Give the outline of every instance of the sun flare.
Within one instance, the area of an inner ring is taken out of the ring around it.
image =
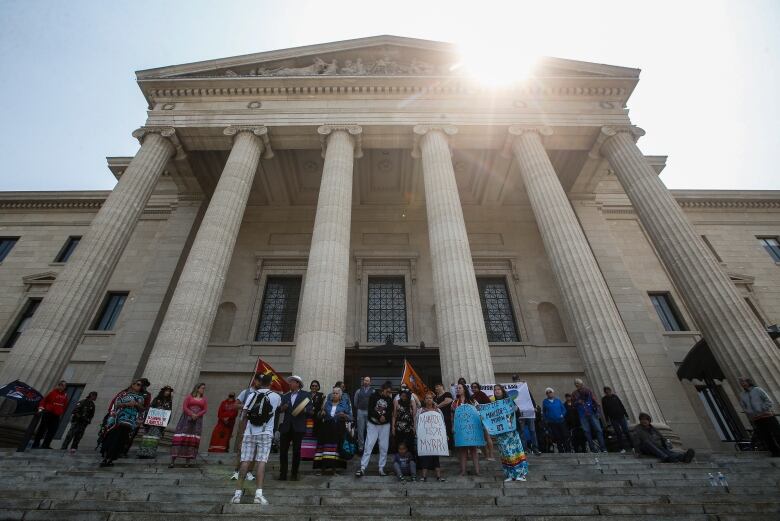
[[[486,38],[468,38],[458,43],[459,51],[461,57],[460,68],[479,82],[492,87],[500,87],[523,81],[533,75],[533,70],[539,58],[537,54],[528,49]]]

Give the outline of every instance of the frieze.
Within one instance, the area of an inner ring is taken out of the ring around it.
[[[332,59],[328,61],[318,57],[313,58],[312,63],[304,66],[296,67],[281,66],[277,67],[259,66],[241,70],[228,69],[216,72],[216,74],[197,74],[189,77],[213,77],[217,76],[230,77],[252,77],[256,76],[289,77],[333,75],[358,76],[370,75],[375,76],[416,75],[453,75],[453,67],[447,64],[435,65],[415,58],[407,62],[401,62],[394,60],[387,56],[383,56],[374,60],[364,62],[362,58],[358,57],[340,60]]]

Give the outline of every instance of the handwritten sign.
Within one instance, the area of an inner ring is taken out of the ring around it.
[[[441,413],[437,411],[428,411],[419,413],[417,421],[417,450],[419,456],[449,456],[446,428],[443,417]]]
[[[523,418],[535,418],[535,412],[528,387],[526,382],[501,383],[506,390],[509,396],[517,405],[520,411],[519,416]],[[481,384],[481,390],[492,399],[493,395],[493,388],[494,384]]]
[[[155,408],[149,408],[144,424],[152,426],[163,427],[163,428],[167,426],[169,422],[171,414],[170,410],[159,409]]]
[[[477,405],[481,420],[490,435],[492,436],[516,430],[515,423],[513,420],[513,405],[504,399],[499,401],[486,404]]]
[[[454,443],[456,447],[480,447],[485,445],[484,432],[479,413],[475,407],[469,404],[465,404],[458,407],[455,412],[453,425],[454,437]]]

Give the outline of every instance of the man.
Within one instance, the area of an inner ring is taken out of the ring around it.
[[[67,450],[70,444],[70,453],[73,454],[77,451],[79,443],[85,432],[86,427],[90,424],[94,416],[95,410],[95,403],[98,393],[93,391],[88,394],[87,398],[78,402],[72,413],[71,420],[71,424],[62,444],[61,450]]]
[[[288,458],[288,453],[291,442],[293,446],[291,480],[297,481],[300,462],[302,440],[306,430],[306,416],[305,411],[311,402],[311,395],[306,391],[302,391],[303,381],[299,376],[292,375],[286,379],[291,390],[282,396],[280,410],[283,416],[279,423],[278,430],[280,434],[280,471],[279,480],[283,481],[287,480]]]
[[[376,443],[379,442],[379,476],[386,476],[384,469],[386,462],[389,441],[393,407],[392,386],[391,381],[386,381],[383,385],[380,393],[374,393],[369,400],[368,413],[367,436],[359,469],[355,474],[356,478],[363,476],[370,461],[371,454]]]
[[[235,406],[239,412],[238,417],[239,427],[237,433],[235,446],[237,450],[236,459],[236,465],[235,470],[230,479],[235,480],[239,479],[241,459],[241,449],[244,433],[246,428],[247,420],[243,408],[247,401],[260,386],[261,374],[255,374],[248,388],[241,391],[238,396]],[[255,478],[251,471],[247,471],[246,478],[247,481],[253,481]],[[252,464],[250,464],[250,469],[252,468]]]
[[[743,390],[740,396],[740,404],[754,426],[756,434],[770,452],[773,457],[780,457],[780,427],[773,411],[773,403],[766,391],[756,385],[751,378],[743,377],[738,380]]]
[[[548,427],[552,440],[557,446],[559,453],[569,453],[570,451],[568,430],[566,426],[566,407],[554,393],[554,389],[548,387],[545,391],[546,397],[542,404],[542,413]]]
[[[620,446],[620,454],[626,453],[626,448],[630,448],[631,446],[627,422],[628,414],[620,399],[609,386],[603,387],[604,395],[602,398],[602,406],[605,418],[613,427],[618,442]]]
[[[362,378],[361,386],[355,393],[353,402],[357,412],[357,428],[358,446],[359,452],[363,452],[365,442],[366,426],[368,419],[368,407],[369,401],[374,392],[371,386],[371,379],[368,375]]]
[[[541,455],[537,438],[536,429],[536,420],[535,416],[523,416],[523,411],[519,411],[516,420],[518,432],[525,442],[525,447],[529,453],[532,452],[536,455]],[[529,396],[531,400],[534,411],[537,409],[537,405],[529,388]],[[519,383],[521,382],[519,374],[513,374],[512,379],[513,383]],[[528,436],[524,436],[527,428]]]
[[[569,437],[573,452],[584,453],[586,449],[586,443],[584,435],[576,405],[573,402],[571,393],[566,393],[565,398],[564,405],[566,409],[566,424],[569,431]]]
[[[256,466],[255,470],[257,486],[253,502],[256,504],[267,505],[269,501],[262,495],[262,489],[266,464],[268,460],[273,439],[276,412],[281,402],[279,395],[269,389],[274,378],[269,374],[265,374],[259,377],[260,386],[248,399],[243,408],[244,414],[247,418],[247,422],[241,446],[241,461],[238,487],[235,491],[231,503],[240,503],[243,493],[244,482],[250,463],[254,461]]]
[[[639,423],[634,430],[634,435],[633,444],[638,456],[642,454],[657,457],[661,462],[668,463],[673,463],[680,462],[689,463],[695,455],[694,449],[689,449],[685,452],[672,450],[658,430],[653,427],[651,423],[652,419],[649,414],[643,412],[639,414]]]
[[[572,399],[577,409],[581,425],[591,452],[606,452],[606,446],[600,421],[598,416],[599,408],[598,402],[592,391],[586,387],[581,379],[578,378],[574,380],[576,389],[572,394]],[[598,440],[599,447],[597,448],[593,439],[594,431]]]
[[[61,380],[53,390],[48,393],[40,403],[38,407],[38,412],[40,416],[40,423],[37,430],[32,447],[34,449],[42,448],[45,449],[51,449],[50,445],[58,429],[61,417],[66,411],[68,404],[68,398],[66,393],[67,381]],[[43,446],[40,445],[43,438]]]

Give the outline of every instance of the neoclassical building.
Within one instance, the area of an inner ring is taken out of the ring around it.
[[[459,71],[457,52],[448,44],[387,35],[139,71],[136,79],[148,103],[147,123],[133,133],[141,145],[134,157],[108,157],[108,168],[119,182],[111,192],[0,192],[0,384],[19,379],[45,391],[64,376],[72,394],[98,390],[100,408],[134,377],[147,376],[154,391],[168,383],[180,399],[197,382],[206,381],[212,405],[245,386],[258,356],[282,373],[317,379],[326,387],[343,378],[352,386],[362,374],[398,381],[405,358],[431,383],[457,380],[507,381],[518,372],[539,400],[548,384],[562,395],[582,376],[594,390],[610,384],[635,416],[643,410],[689,446],[714,450],[740,435],[747,423],[735,403],[736,377],[747,374],[780,398],[780,352],[767,329],[780,317],[780,191],[669,191],[658,178],[667,158],[643,155],[635,141],[644,133],[630,120],[627,102],[640,77],[637,69],[552,58],[542,59],[531,77],[505,87],[489,87]]]

